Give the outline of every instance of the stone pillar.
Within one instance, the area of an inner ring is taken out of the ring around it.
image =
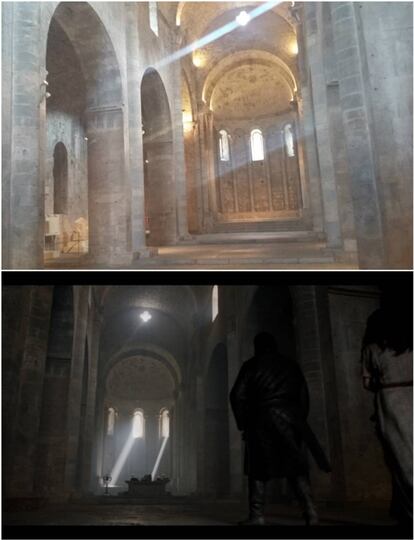
[[[126,266],[131,263],[132,253],[128,251],[126,206],[125,171],[123,112],[122,107],[110,107],[91,108],[87,110],[88,168],[89,189],[88,193],[89,209],[89,257],[91,265],[109,267]]]
[[[380,205],[378,199],[373,152],[366,99],[364,88],[364,77],[368,75],[363,72],[361,57],[362,53],[358,39],[358,33],[355,12],[358,6],[350,2],[339,2],[331,5],[332,20],[334,27],[333,31],[339,83],[339,89],[345,133],[355,219],[355,230],[358,247],[359,262],[360,268],[384,268],[384,252]]]
[[[3,180],[3,219],[4,237],[6,241],[4,266],[8,268],[43,268],[44,228],[44,179],[40,173],[41,148],[40,143],[40,110],[45,108],[45,97],[46,87],[41,84],[46,74],[43,69],[45,59],[41,57],[40,14],[40,4],[35,2],[4,4],[3,15],[9,23],[10,27],[4,27],[6,48],[5,53],[13,56],[8,63],[10,69],[6,71],[3,89],[7,110],[3,111],[6,122],[2,128],[8,127],[8,131],[3,130],[3,143],[5,166]]]
[[[82,386],[85,367],[85,345],[87,325],[88,303],[88,287],[74,287],[74,326],[71,367],[69,383],[67,414],[67,437],[66,452],[65,475],[65,489],[68,494],[74,491],[77,483],[76,472],[77,474],[77,462],[79,455],[78,451],[80,439],[84,434],[80,432],[81,418]]]
[[[87,408],[85,426],[85,465],[84,469],[85,473],[84,482],[84,487],[89,487],[90,492],[95,492],[99,484],[99,477],[101,473],[102,462],[103,424],[103,399],[100,400],[97,390],[98,374],[99,346],[102,323],[102,319],[98,311],[99,307],[94,305],[89,311],[88,332],[87,330],[89,351],[89,370],[88,393]],[[96,403],[102,410],[96,412]]]
[[[298,344],[297,348],[299,362],[308,384],[310,399],[310,408],[309,423],[331,461],[333,471],[329,475],[320,471],[314,466],[311,470],[312,482],[316,497],[322,499],[342,499],[345,495],[344,470],[340,432],[338,424],[339,415],[333,367],[334,358],[330,328],[330,321],[327,291],[314,286],[295,286],[292,290],[294,309],[295,330]]]
[[[181,79],[181,62],[174,62],[171,69],[173,70],[173,96],[171,118],[173,127],[174,151],[174,170],[176,198],[177,226],[178,239],[186,239],[190,238],[188,230],[187,201],[187,190],[185,168],[184,141],[182,112]]]
[[[202,226],[203,232],[210,232],[214,225],[214,214],[216,210],[215,180],[213,146],[213,116],[211,111],[207,109],[207,105],[200,105],[200,111],[198,121],[200,137],[201,159],[201,177],[203,201],[203,205]]]
[[[317,143],[317,149],[321,182],[321,189],[323,204],[324,227],[329,247],[341,247],[342,243],[341,230],[335,172],[330,139],[328,116],[328,110],[325,75],[324,71],[321,10],[317,3],[305,4],[306,28],[306,45],[311,81],[311,87],[313,107],[313,120]]]
[[[37,447],[41,412],[42,406],[43,384],[48,343],[49,330],[53,296],[53,287],[33,287],[31,291],[27,331],[22,337],[24,344],[22,361],[20,370],[18,396],[16,408],[16,417],[14,434],[15,438],[13,448],[13,462],[7,476],[10,480],[9,496],[25,496],[36,493],[36,475]]]
[[[229,402],[229,424],[230,466],[230,496],[239,496],[243,491],[243,446],[240,431],[239,433]],[[228,374],[229,388],[229,393],[232,387],[241,367],[240,363],[238,346],[239,342],[234,328],[227,335]]]
[[[145,238],[145,225],[144,220],[145,216],[144,199],[144,178],[142,130],[141,101],[141,95],[140,91],[141,81],[139,77],[140,69],[138,30],[136,4],[126,4],[126,18],[127,62],[128,96],[129,152],[129,179],[131,196],[130,201],[131,223],[131,248],[135,258],[147,253]]]

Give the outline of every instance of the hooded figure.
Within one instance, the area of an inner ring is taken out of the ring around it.
[[[308,476],[308,465],[305,448],[305,442],[319,466],[326,472],[330,471],[330,466],[322,449],[306,422],[309,409],[309,399],[306,381],[297,363],[285,357],[278,352],[276,342],[272,335],[267,333],[259,333],[254,340],[255,356],[243,364],[230,394],[230,400],[238,429],[243,432],[245,443],[245,472],[249,479],[249,518],[240,524],[253,525],[263,525],[264,521],[265,486],[267,481],[273,478],[288,478],[297,497],[304,507],[304,514],[307,524],[317,524],[318,518],[311,494]]]

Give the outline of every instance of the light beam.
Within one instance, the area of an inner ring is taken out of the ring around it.
[[[167,441],[169,437],[164,437],[162,442],[161,447],[154,466],[151,476],[152,481],[154,481],[154,479],[157,473],[162,456],[164,452]]]
[[[233,20],[214,31],[186,46],[156,63],[153,67],[157,70],[179,60],[189,54],[204,46],[209,44],[236,29],[240,27],[240,22]],[[246,14],[250,21],[265,13],[273,8],[281,2],[281,0],[271,0],[266,2],[255,8]]]
[[[134,443],[133,433],[131,432],[112,470],[110,476],[113,477],[109,487],[114,487],[118,479],[120,473],[129,455]]]

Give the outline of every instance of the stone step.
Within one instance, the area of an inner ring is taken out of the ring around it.
[[[216,223],[213,231],[218,233],[223,232],[279,232],[286,231],[303,230],[305,227],[303,220],[296,218],[292,219],[274,220],[252,221],[251,222],[245,221],[234,221],[230,222]]]
[[[237,232],[215,233],[193,235],[191,239],[184,241],[185,244],[211,244],[234,243],[244,243],[293,242],[320,242],[325,240],[324,234],[312,231],[301,230],[301,231],[258,232]]]

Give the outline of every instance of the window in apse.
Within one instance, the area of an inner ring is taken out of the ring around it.
[[[111,408],[108,409],[107,428],[107,435],[112,436],[114,435],[115,422],[115,418],[116,414],[115,409],[111,407]]]
[[[263,136],[261,130],[257,129],[252,130],[250,138],[251,148],[252,161],[264,161],[264,145]]]
[[[219,313],[218,298],[218,286],[214,284],[212,291],[212,321],[213,323]]]
[[[160,437],[163,438],[168,438],[170,433],[170,423],[169,412],[166,408],[161,411],[160,418]]]
[[[220,130],[219,133],[219,147],[220,161],[229,161],[230,157],[229,152],[229,138],[228,133],[224,130]]]
[[[144,418],[143,411],[141,410],[137,410],[134,412],[133,419],[133,429],[132,427],[133,434],[133,438],[143,438],[144,436]]]

